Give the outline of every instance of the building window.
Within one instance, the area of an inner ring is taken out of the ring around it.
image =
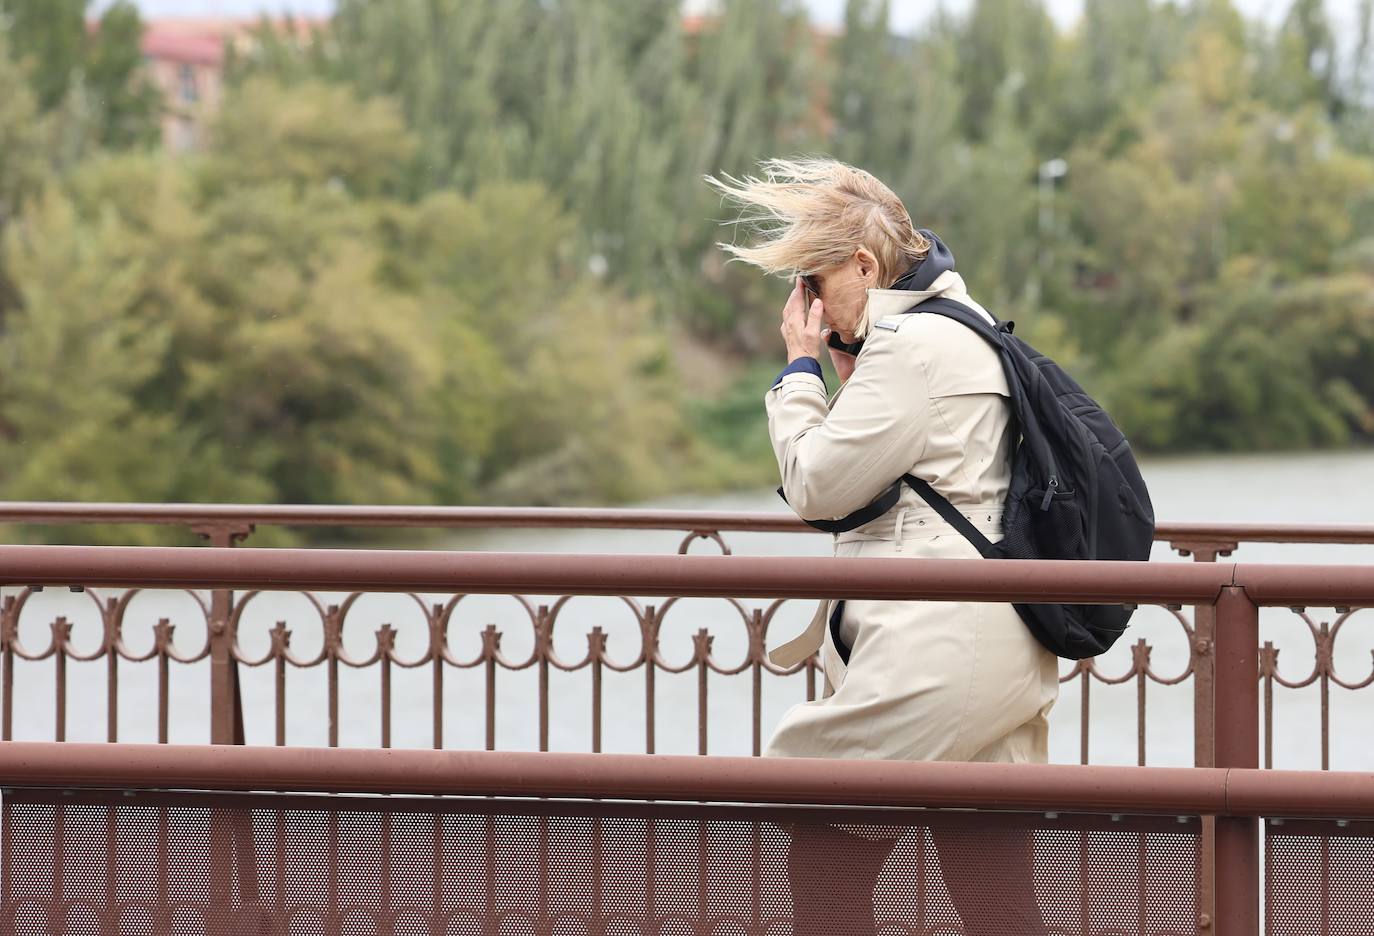
[[[189,64],[181,64],[178,71],[179,94],[180,100],[186,103],[196,103],[199,99],[199,92],[195,68]]]

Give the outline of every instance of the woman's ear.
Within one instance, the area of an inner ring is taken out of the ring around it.
[[[866,247],[860,246],[855,253],[854,258],[857,274],[871,286],[876,282],[878,275],[878,265],[877,258]]]

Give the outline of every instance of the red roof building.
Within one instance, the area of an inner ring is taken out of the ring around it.
[[[261,21],[256,19],[161,18],[146,22],[141,47],[151,80],[161,89],[165,103],[162,120],[162,135],[164,146],[180,153],[202,145],[207,122],[220,105],[223,91],[223,73],[229,47],[244,49],[252,44],[252,33]],[[302,37],[308,37],[312,28],[322,25],[323,21],[297,18],[290,22]],[[276,24],[285,30],[285,20]]]

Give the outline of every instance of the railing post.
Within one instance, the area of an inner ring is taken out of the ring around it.
[[[1215,647],[1216,607],[1210,604],[1193,605],[1193,639],[1190,656],[1193,673],[1194,705],[1194,767],[1215,767]],[[1215,893],[1215,819],[1203,816],[1200,831],[1200,849],[1198,875],[1198,901],[1205,919],[1199,921],[1199,932],[1209,930]],[[1196,563],[1215,563],[1219,556],[1229,556],[1238,546],[1238,542],[1176,540],[1169,543],[1170,547],[1185,557],[1191,556]]]
[[[208,624],[210,653],[210,744],[244,744],[244,733],[237,667],[232,655],[233,637],[229,625],[232,612],[232,590],[214,589],[211,594],[211,606]],[[192,526],[192,532],[208,540],[211,547],[230,548],[250,535],[254,529],[253,524],[230,523],[205,523]]]
[[[244,728],[236,662],[233,658],[234,635],[230,625],[233,606],[233,590],[213,588],[208,626],[210,673],[210,744],[245,744]],[[250,905],[260,903],[260,892],[251,819],[235,812],[224,816],[217,809],[211,823],[211,861],[212,865],[211,902],[217,912],[225,916],[234,904],[234,869],[238,869],[240,902]],[[206,523],[193,526],[191,531],[207,540],[212,548],[230,548],[254,531],[251,524],[225,523]],[[209,928],[210,936],[232,936],[236,928],[217,916],[217,922]]]
[[[1258,768],[1259,752],[1258,685],[1258,609],[1242,587],[1223,587],[1216,604],[1215,675],[1215,766],[1222,768]],[[1258,936],[1260,929],[1260,844],[1258,819],[1251,817],[1217,817],[1216,822],[1214,861],[1216,889],[1214,918],[1217,936]]]
[[[1192,658],[1194,682],[1195,767],[1214,767],[1215,759],[1214,666],[1213,654],[1216,622],[1216,608],[1211,605],[1195,605],[1194,610]],[[1231,555],[1239,545],[1235,542],[1178,540],[1170,542],[1170,547],[1184,557],[1192,557],[1195,563],[1215,563],[1219,557]]]

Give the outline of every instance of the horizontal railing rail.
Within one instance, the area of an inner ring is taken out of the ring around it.
[[[168,547],[20,545],[0,547],[0,585],[49,585],[157,588],[302,589],[375,591],[670,596],[771,597],[1080,603],[1213,602],[1227,588],[1243,589],[1256,606],[1338,605],[1348,607],[1374,604],[1374,566],[1258,563],[1171,564],[1112,561],[949,559],[909,562],[899,559],[770,556],[766,557],[591,555],[410,550],[237,548],[231,552]]]
[[[476,529],[604,529],[681,531],[694,535],[687,540],[728,532],[815,533],[814,529],[790,513],[626,508],[579,508],[201,504],[45,502],[0,502],[0,522],[46,525],[112,523],[186,526],[219,546],[244,540],[258,526],[321,527],[380,527]],[[1241,543],[1374,545],[1374,524],[1225,523],[1164,521],[1156,525],[1155,540],[1169,543],[1185,554],[1214,551],[1229,555]],[[226,541],[216,543],[212,532],[222,533]]]
[[[853,806],[1152,815],[1374,819],[1374,773],[1361,772],[860,760],[671,755],[298,748],[240,746],[0,742],[0,788],[115,789],[393,794]]]
[[[1299,932],[1363,932],[1374,919],[1366,857],[1374,845],[1374,773],[715,757],[64,744],[0,742],[0,928],[9,933],[52,932],[83,918],[102,932],[271,931],[311,918],[327,933],[352,930],[441,932],[458,919],[494,932],[514,916],[542,933],[569,919],[595,932],[619,925],[651,932],[673,919],[695,931],[713,931],[721,921],[753,933],[830,918],[829,933],[869,931],[878,919],[912,933],[910,918],[943,918],[942,933],[1023,932],[1014,922],[1042,918],[1052,932],[1098,932],[1112,920],[1131,919],[1141,934],[1192,932],[1234,936]],[[813,882],[807,843],[858,849],[856,835],[910,844],[888,852],[885,884],[849,885],[851,853]]]
[[[1221,564],[1163,564],[1045,560],[947,560],[916,562],[830,557],[764,557],[593,555],[402,550],[236,548],[233,552],[172,547],[0,545],[0,585],[54,585],[159,588],[232,588],[531,594],[902,599],[1116,603],[1146,600],[1211,603],[1222,589],[1260,579],[1276,582],[1266,589],[1272,603],[1296,604],[1340,592],[1349,603],[1374,602],[1374,566],[1302,566]]]

